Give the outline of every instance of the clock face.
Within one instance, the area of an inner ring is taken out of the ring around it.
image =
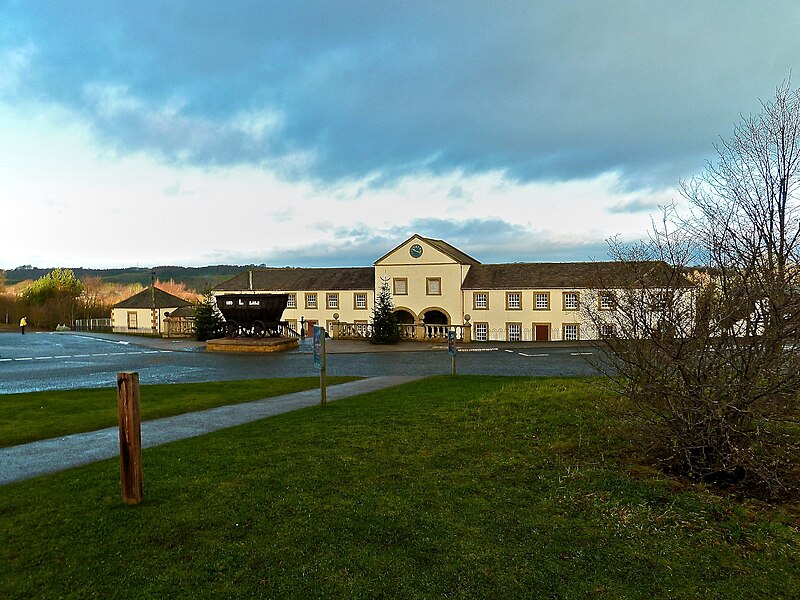
[[[415,245],[412,245],[409,251],[411,256],[414,258],[418,258],[422,255],[423,251],[423,247],[422,246],[418,244],[413,244]]]

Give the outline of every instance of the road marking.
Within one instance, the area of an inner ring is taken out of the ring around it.
[[[71,358],[84,357],[89,357],[92,355],[88,354],[80,354],[78,355],[72,355]]]
[[[528,354],[520,352],[519,354],[522,356],[529,357],[547,357],[550,355],[548,354],[541,354],[543,353],[537,354]]]
[[[71,358],[71,356],[69,355],[58,355],[53,357],[56,359]]]
[[[14,360],[15,359],[9,358],[2,358],[1,360],[0,358],[0,362],[6,362]]]
[[[514,351],[512,350],[504,349],[505,352],[510,353],[514,353]]]
[[[594,353],[590,352],[574,352],[569,354],[573,355],[571,356],[576,356],[591,355]]]
[[[34,359],[31,357],[27,357],[25,358],[17,358],[13,360],[20,361],[29,361]]]
[[[35,357],[35,360],[44,360],[51,359],[54,357],[50,356],[44,356],[42,357]]]

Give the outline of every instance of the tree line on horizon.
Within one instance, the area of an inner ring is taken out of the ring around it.
[[[113,305],[140,292],[150,285],[149,275],[151,271],[147,269],[148,279],[129,283],[109,281],[98,275],[84,274],[80,277],[71,269],[55,268],[37,277],[14,281],[10,281],[5,272],[0,272],[0,323],[11,326],[17,325],[22,317],[26,318],[29,326],[42,329],[53,329],[59,325],[73,326],[77,319],[109,318]],[[156,276],[155,287],[194,303],[200,296],[197,290],[189,286],[186,282],[173,279],[163,280]],[[39,270],[24,269],[30,276]]]

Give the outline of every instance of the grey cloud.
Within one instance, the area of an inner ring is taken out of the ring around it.
[[[608,260],[607,243],[602,239],[579,240],[565,242],[546,232],[529,229],[523,226],[496,219],[453,221],[434,219],[415,220],[383,231],[361,224],[349,227],[321,226],[319,241],[301,245],[290,250],[282,250],[271,253],[247,254],[219,251],[208,259],[212,262],[231,262],[241,264],[267,264],[271,266],[316,267],[369,266],[391,249],[415,233],[431,238],[444,240],[484,263]]]
[[[659,207],[657,203],[650,200],[646,200],[639,198],[628,201],[617,203],[607,209],[609,213],[615,214],[638,213],[645,213],[657,211]]]
[[[378,1],[289,3],[278,1],[84,3],[64,9],[53,3],[9,3],[0,8],[0,48],[36,48],[30,59],[31,74],[15,86],[27,86],[28,97],[62,104],[86,118],[103,141],[123,152],[143,150],[160,154],[164,160],[204,165],[249,164],[274,168],[288,177],[355,178],[377,173],[388,179],[424,168],[431,172],[505,170],[510,177],[526,181],[581,178],[612,170],[620,171],[632,187],[669,183],[700,169],[718,135],[725,135],[742,113],[751,112],[800,61],[800,40],[794,30],[800,16],[800,5],[793,1],[731,4],[723,1],[654,3],[448,2],[405,4]],[[86,91],[96,85],[122,86],[132,102],[110,113]],[[275,115],[275,124],[260,133],[237,125],[242,113]]]

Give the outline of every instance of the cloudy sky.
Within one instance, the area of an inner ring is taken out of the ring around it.
[[[647,2],[627,1],[297,1],[0,1],[0,269],[21,265],[91,267],[265,263],[277,266],[368,265],[413,233],[446,240],[484,262],[605,259],[607,237],[642,237],[660,206],[679,200],[678,181],[701,171],[719,137],[728,137],[741,114],[753,113],[800,64],[800,3],[744,0]]]

